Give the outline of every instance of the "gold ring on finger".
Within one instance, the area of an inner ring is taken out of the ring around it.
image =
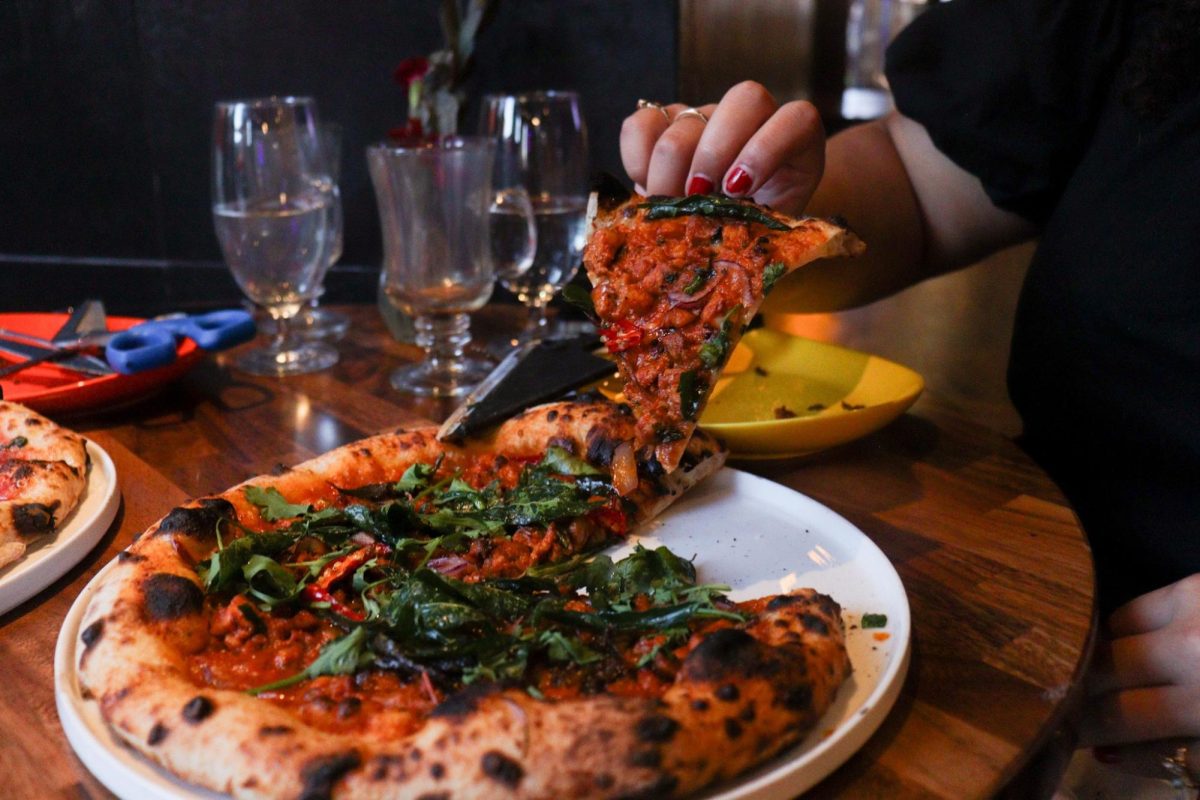
[[[638,110],[649,109],[653,109],[657,110],[663,114],[664,118],[670,122],[671,120],[670,116],[663,104],[651,100],[643,99],[638,99],[636,105]]]
[[[703,123],[708,123],[708,117],[698,109],[691,107],[682,110],[675,116],[673,122],[686,118],[694,118],[698,119]]]

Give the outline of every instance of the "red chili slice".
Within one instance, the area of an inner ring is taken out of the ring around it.
[[[599,333],[610,353],[621,352],[637,346],[642,342],[644,335],[642,329],[632,322],[623,319],[615,321],[600,329]]]

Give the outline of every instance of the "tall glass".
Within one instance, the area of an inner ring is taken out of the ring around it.
[[[326,343],[295,337],[289,322],[315,294],[326,266],[331,205],[334,200],[327,156],[320,137],[315,102],[305,97],[271,97],[216,103],[212,158],[212,195],[214,224],[226,261],[238,285],[250,300],[264,309],[276,323],[274,336],[267,346],[242,353],[235,363],[251,373],[282,376],[324,369],[337,362],[338,352]]]
[[[515,293],[530,313],[522,338],[544,338],[548,335],[547,305],[577,272],[583,247],[588,188],[587,133],[577,93],[569,91],[539,91],[523,93],[490,95],[484,98],[479,132],[497,143],[495,179],[497,187],[524,186],[532,203],[536,222],[536,254],[529,269],[502,272],[497,276],[504,287]]]
[[[341,164],[343,128],[335,123],[326,122],[321,125],[320,132],[329,163],[333,201],[331,206],[325,265],[316,293],[307,306],[297,316],[296,322],[299,333],[307,337],[334,340],[341,338],[349,328],[349,319],[345,314],[319,306],[319,299],[324,293],[324,281],[329,271],[342,256],[344,229],[341,195],[339,187]]]
[[[384,244],[383,283],[387,296],[398,309],[413,318],[417,342],[426,352],[426,360],[397,369],[390,378],[395,389],[423,396],[454,397],[466,394],[493,367],[489,361],[468,357],[464,352],[470,341],[469,314],[483,306],[491,296],[494,282],[489,225],[492,206],[491,175],[494,144],[483,137],[444,137],[438,141],[415,147],[400,147],[382,144],[367,148],[368,165],[378,205]]]

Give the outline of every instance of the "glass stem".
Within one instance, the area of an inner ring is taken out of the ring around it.
[[[414,320],[415,340],[418,345],[425,350],[431,369],[444,373],[453,373],[461,371],[464,352],[471,339],[468,314],[458,314],[419,316]]]
[[[270,346],[271,350],[276,353],[283,353],[290,349],[290,342],[292,334],[291,323],[292,315],[275,314],[273,309],[272,314],[275,324],[275,333],[274,338]]]

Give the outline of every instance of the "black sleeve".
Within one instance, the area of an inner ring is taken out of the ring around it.
[[[1121,48],[1125,14],[1120,0],[955,0],[932,7],[904,29],[888,50],[886,72],[899,112],[925,126],[938,149],[980,179],[993,203],[1040,224],[1044,223],[1084,150],[1113,79],[1116,58]]]

